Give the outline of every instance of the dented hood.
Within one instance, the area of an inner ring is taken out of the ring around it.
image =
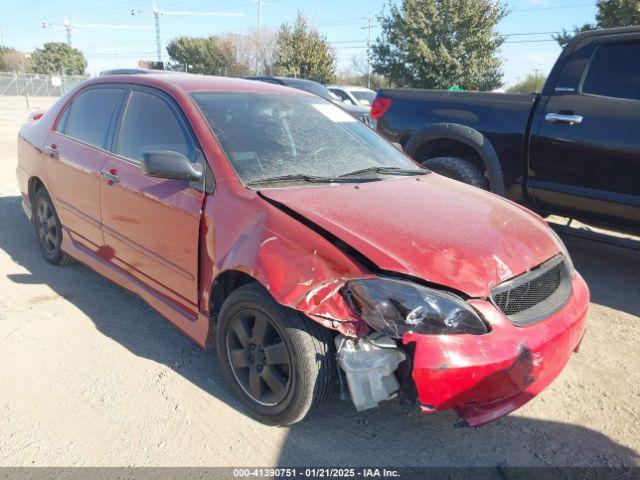
[[[326,230],[358,251],[381,269],[407,274],[463,292],[471,297],[488,297],[493,286],[525,272],[542,263],[561,251],[561,247],[550,232],[546,222],[521,207],[494,195],[435,174],[429,174],[420,177],[398,178],[377,182],[262,190],[261,195],[284,205]]]

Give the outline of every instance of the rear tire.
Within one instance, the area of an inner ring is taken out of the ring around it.
[[[36,193],[34,200],[33,207],[32,220],[38,240],[39,248],[46,261],[54,265],[61,266],[71,265],[76,260],[61,250],[62,232],[62,225],[48,193],[45,188],[40,188]]]
[[[431,158],[421,162],[424,166],[433,171],[444,176],[485,190],[489,190],[489,184],[482,171],[468,161],[457,157],[438,157]]]
[[[305,317],[301,313],[284,307],[275,302],[265,289],[259,284],[247,284],[232,292],[223,303],[218,319],[216,340],[219,360],[226,380],[234,394],[254,417],[265,424],[287,426],[302,420],[310,411],[323,403],[332,389],[336,378],[335,349],[331,332]]]

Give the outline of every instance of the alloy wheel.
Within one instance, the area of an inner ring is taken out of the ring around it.
[[[274,406],[284,400],[291,387],[292,368],[289,350],[280,333],[274,324],[264,313],[253,310],[244,310],[236,315],[231,321],[226,335],[227,351],[229,361],[235,379],[246,394],[254,401],[265,406]]]
[[[59,230],[56,217],[50,204],[45,199],[44,201],[39,202],[36,211],[36,225],[39,239],[44,250],[47,255],[54,255],[59,244]]]

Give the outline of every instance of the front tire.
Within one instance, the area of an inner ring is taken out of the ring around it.
[[[74,259],[61,250],[62,232],[62,225],[48,193],[43,187],[36,192],[33,207],[33,212],[32,216],[34,228],[38,239],[39,248],[46,261],[54,265],[60,266],[64,266],[74,263]]]
[[[258,284],[247,284],[232,292],[225,301],[219,314],[216,339],[219,359],[225,378],[234,394],[254,417],[265,424],[287,426],[302,420],[311,410],[323,403],[334,384],[336,366],[331,332],[305,317],[300,313],[284,307],[275,302],[265,289]]]
[[[424,166],[433,171],[444,176],[485,190],[489,190],[489,184],[482,171],[476,167],[469,161],[455,157],[438,157],[431,158],[421,162]]]

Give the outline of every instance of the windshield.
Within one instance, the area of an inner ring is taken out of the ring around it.
[[[281,177],[301,176],[333,179],[363,170],[380,168],[406,170],[412,173],[426,173],[371,129],[337,106],[320,98],[303,95],[279,95],[260,93],[233,93],[209,92],[192,94],[195,100],[242,182],[248,184]],[[379,179],[380,174],[370,173],[374,178]]]
[[[360,105],[368,106],[372,105],[373,102],[376,96],[376,93],[372,91],[351,91],[351,93],[356,99]]]

